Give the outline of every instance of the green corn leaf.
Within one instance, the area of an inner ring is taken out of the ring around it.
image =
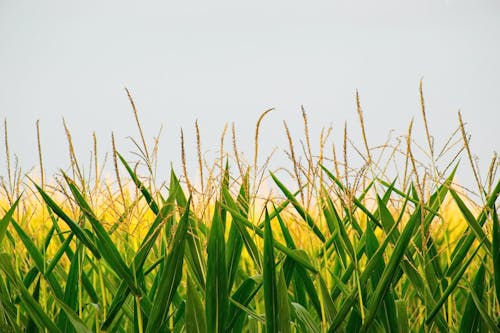
[[[301,281],[301,284],[309,297],[309,299],[311,302],[312,306],[321,320],[322,314],[320,301],[319,296],[317,292],[313,282],[307,271],[301,266],[296,266],[294,272],[296,279]],[[303,250],[294,250],[298,253],[306,254]]]
[[[230,303],[228,313],[228,323],[226,326],[226,332],[230,332],[237,323],[244,321],[246,312],[242,309],[247,307],[248,305],[254,298],[262,286],[262,276],[256,277],[251,277],[244,280],[235,292],[230,299]]]
[[[39,329],[46,329],[50,332],[57,333],[62,333],[61,331],[51,319],[49,315],[45,313],[39,303],[30,295],[29,291],[25,288],[23,283],[19,279],[16,274],[14,269],[11,264],[9,256],[5,254],[0,254],[0,269],[2,269],[8,278],[16,287],[20,293],[20,297],[21,301],[24,305],[30,317],[34,322]]]
[[[305,299],[304,292],[307,292],[314,307],[319,317],[322,318],[321,306],[318,294],[310,277],[307,272],[302,266],[292,265],[290,267],[290,262],[291,258],[287,257],[284,267],[285,282],[289,281],[293,271],[295,283],[297,298],[299,300],[305,305]],[[296,253],[307,259],[307,254],[302,250],[297,249],[289,231],[279,213],[276,213],[275,215],[280,225],[287,247]]]
[[[266,207],[265,216],[264,241],[264,270],[263,274],[264,282],[264,300],[266,319],[266,332],[271,333],[278,333],[278,296],[273,249],[273,238],[271,226],[268,213]]]
[[[479,241],[484,243],[488,251],[492,248],[491,243],[487,238],[484,232],[476,219],[463,201],[457,193],[451,188],[449,191],[453,198],[463,215],[466,221],[469,225],[472,230]]]
[[[353,307],[351,311],[349,319],[346,325],[345,330],[348,332],[360,332],[360,331],[362,327],[362,318],[358,307]],[[374,331],[378,331],[376,330],[374,329]]]
[[[500,333],[500,328],[496,325],[495,321],[489,314],[483,302],[477,294],[473,287],[470,291],[470,296],[472,296],[472,298],[476,307],[480,314],[485,324],[489,331],[497,333]]]
[[[228,291],[231,291],[235,280],[240,260],[244,242],[240,232],[238,229],[238,225],[233,221],[231,224],[227,243],[226,260],[226,265],[228,272]],[[240,212],[243,216],[248,217],[248,211],[248,176],[242,185],[237,199],[240,208]]]
[[[132,265],[130,266],[130,270],[135,272],[136,275],[142,274],[141,273],[147,258],[162,229],[162,225],[165,219],[170,216],[173,209],[172,202],[170,195],[165,204],[160,211],[153,222],[134,257]],[[127,282],[122,281],[118,289],[112,302],[106,318],[101,327],[102,330],[107,330],[119,312],[127,298],[130,292]],[[163,258],[157,262],[162,262]]]
[[[482,324],[482,318],[474,302],[473,296],[469,294],[463,314],[460,326],[459,332],[463,333],[468,332],[476,332],[480,331]],[[476,274],[472,287],[477,296],[482,300],[483,296],[485,285],[485,268],[484,263],[482,263]]]
[[[67,252],[71,243],[73,239],[74,234],[75,233],[71,232],[60,247],[52,259],[47,267],[45,275],[49,275],[51,274],[53,270],[59,262],[63,255],[63,254]]]
[[[98,250],[96,246],[87,233],[76,223],[68,216],[64,212],[43,190],[43,189],[36,184],[33,184],[38,190],[43,199],[51,210],[64,221],[73,232],[76,236],[92,253],[97,259],[101,259],[101,255]]]
[[[384,231],[387,233],[391,230],[395,223],[394,217],[393,216],[390,212],[383,200],[377,195],[378,212],[379,218],[383,227]],[[398,235],[397,233],[393,239],[393,242],[397,240]]]
[[[253,239],[245,227],[250,227],[254,232],[259,233],[262,238],[262,234],[263,235],[260,229],[254,226],[243,214],[240,209],[231,197],[228,190],[224,190],[225,200],[224,202],[227,204],[226,208],[231,214],[233,218],[233,224],[237,227],[240,234],[242,238],[247,251],[257,267],[262,267],[261,259],[261,255]],[[244,221],[240,220],[243,219]]]
[[[38,249],[31,239],[23,230],[13,218],[11,218],[11,223],[15,229],[24,245],[35,265],[38,271],[44,274],[45,264],[43,256]],[[49,276],[45,276],[55,294],[55,296],[61,298],[63,294],[62,288],[57,280],[54,276],[50,275]]]
[[[397,333],[399,329],[397,325],[396,307],[394,301],[394,293],[390,290],[388,290],[384,298],[378,314],[379,320],[384,325],[385,331]],[[366,232],[366,252],[368,258],[372,258],[379,246],[378,242],[371,225],[367,223]],[[380,282],[379,280],[381,277],[385,268],[385,264],[382,256],[378,256],[373,260],[376,260],[375,266],[372,272],[371,278],[374,289]]]
[[[500,302],[500,225],[498,216],[495,205],[493,205],[491,214],[492,214],[493,227],[492,234],[492,255],[493,261],[494,275],[495,289],[497,298],[497,302]]]
[[[434,308],[429,314],[426,320],[426,324],[430,324],[441,307],[449,296],[456,288],[460,280],[472,261],[480,247],[479,245],[471,255],[467,261],[455,275],[450,283],[444,292],[441,298],[437,303]]]
[[[205,257],[203,254],[203,248],[200,235],[200,226],[205,226],[199,222],[194,216],[190,216],[190,223],[187,236],[187,248],[186,259],[193,275],[196,279],[196,282],[205,290],[205,282],[206,262]],[[172,199],[172,205],[176,200],[178,207],[185,207],[187,200],[179,180],[172,169],[171,171],[170,185],[169,192],[169,197],[167,200],[169,203]],[[166,232],[169,232],[168,228]]]
[[[271,177],[272,177],[274,181],[285,195],[286,197],[292,204],[298,213],[300,215],[313,231],[316,236],[324,243],[326,239],[321,231],[314,221],[314,220],[309,214],[300,204],[296,199],[294,195],[281,183],[273,173],[271,173]]]
[[[456,270],[460,268],[462,262],[467,255],[476,237],[472,234],[468,233],[457,245],[453,251],[452,256],[452,261],[447,270],[446,274],[448,277],[453,275]],[[480,227],[485,223],[488,215],[491,208],[495,203],[500,193],[500,181],[498,181],[495,187],[487,199],[487,201],[481,212],[476,220]]]
[[[187,244],[186,258],[190,271],[198,284],[204,291],[205,287],[205,277],[207,265],[206,258],[203,253],[204,249],[202,242],[201,231],[201,227],[205,226],[198,220],[192,216],[190,216],[190,221],[186,240]]]
[[[204,310],[201,298],[196,289],[195,285],[192,283],[190,278],[188,276],[187,282],[186,301],[185,324],[186,328],[186,332],[200,333],[204,333],[207,331],[205,318],[204,314]]]
[[[353,197],[353,201],[355,205],[369,217],[369,219],[379,227],[382,228],[381,224],[380,223],[376,217],[363,205],[360,199]],[[340,189],[344,191],[344,187],[342,183],[325,167],[322,165],[320,165],[323,170],[324,170],[328,177],[334,181]],[[373,182],[371,182],[369,186],[365,189],[366,193],[368,189],[372,186]]]
[[[62,309],[72,326],[73,332],[80,333],[92,333],[92,332],[78,316],[71,307],[66,304],[65,302],[57,298],[53,298],[58,306]],[[71,331],[66,329],[65,329],[65,333]]]
[[[325,282],[321,276],[319,278],[320,289],[322,302],[324,308],[325,316],[326,323],[329,325],[332,323],[336,313],[336,308],[334,303],[331,297],[327,286]]]
[[[145,186],[139,179],[138,177],[126,161],[118,152],[117,155],[122,163],[125,167],[128,173],[134,182],[137,187],[141,192],[153,213],[158,215],[159,210],[158,205],[151,194]]]
[[[71,262],[66,285],[65,289],[63,302],[69,310],[73,311],[77,311],[78,295],[78,284],[79,280],[78,275],[80,270],[81,250],[80,246],[76,251]],[[57,323],[59,328],[63,329],[64,333],[71,333],[75,332],[74,328],[71,323],[70,319],[66,313],[66,311],[61,311]]]
[[[407,301],[403,299],[399,299],[395,301],[395,302],[397,310],[398,324],[401,333],[409,333],[410,331],[408,316],[407,311]]]
[[[17,315],[18,311],[16,306],[11,298],[10,294],[12,290],[10,286],[7,284],[2,275],[0,275],[0,313],[2,313],[2,316],[0,316],[0,331],[4,330],[5,332],[12,333],[19,333],[23,332],[17,323]]]
[[[397,269],[412,237],[415,229],[421,219],[420,209],[418,206],[404,228],[396,244],[388,263],[383,272],[383,273],[370,301],[368,308],[368,312],[362,327],[361,331],[366,332],[372,323],[380,304],[390,287],[392,280]]]
[[[225,200],[228,205],[224,207],[232,214],[233,220],[254,231],[257,236],[263,238],[263,231],[257,228],[249,221],[239,213],[237,209],[235,209],[233,204],[234,202],[227,191],[224,191]],[[316,268],[303,256],[298,255],[297,253],[276,240],[274,240],[273,243],[274,247],[293,259],[300,265],[303,266],[314,273],[318,273],[317,272]],[[233,202],[230,205],[229,202]]]
[[[180,220],[172,243],[170,252],[166,260],[165,267],[159,277],[159,287],[155,295],[151,311],[145,333],[159,332],[167,317],[168,310],[181,279],[185,248],[185,243],[189,221],[189,208],[191,199],[188,199],[184,213]]]
[[[228,290],[231,290],[235,280],[240,262],[241,255],[243,248],[243,240],[236,224],[237,223],[231,223],[227,244],[226,259],[226,266],[228,270]]]
[[[280,269],[278,274],[277,289],[277,303],[278,307],[277,326],[279,333],[291,333],[290,301],[288,295],[288,290],[284,274],[283,269]]]
[[[12,218],[13,214],[19,203],[21,197],[19,197],[9,209],[5,214],[0,221],[0,248],[2,244],[2,241],[7,231],[8,226],[11,218]]]
[[[225,262],[225,244],[223,227],[220,215],[220,209],[219,204],[216,204],[207,248],[208,256],[207,265],[206,288],[206,312],[207,332],[212,333],[217,333],[224,332],[225,323],[228,305],[228,291],[227,272]]]
[[[30,316],[26,325],[26,332],[29,333],[39,333],[40,331],[36,324],[34,320]],[[34,300],[38,303],[40,302],[40,278],[38,278],[32,296]]]
[[[301,305],[297,303],[292,302],[292,316],[299,325],[301,329],[300,332],[309,333],[320,333],[320,328],[317,322],[306,309]]]
[[[170,182],[169,195],[175,194],[174,195],[175,199],[179,207],[185,207],[185,206],[187,202],[187,198],[181,186],[180,182],[173,169],[171,171],[170,177]]]
[[[336,209],[331,199],[328,196],[326,204],[327,204],[326,209],[329,215],[333,220],[337,229],[339,231],[340,239],[342,244],[342,248],[346,249],[346,251],[350,257],[351,261],[354,261],[355,253],[354,248],[350,239],[347,233],[345,226]]]
[[[72,193],[77,203],[91,225],[96,235],[98,240],[97,244],[100,250],[99,252],[109,264],[112,269],[127,283],[132,292],[136,295],[141,296],[142,293],[135,283],[132,273],[125,263],[120,253],[111,239],[108,233],[104,228],[100,221],[98,221],[92,210],[74,183],[67,177],[65,177]]]

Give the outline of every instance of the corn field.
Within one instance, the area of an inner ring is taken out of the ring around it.
[[[362,114],[359,109],[365,147],[365,165],[355,170],[348,166],[346,134],[343,147],[344,158],[328,157],[321,146],[319,155],[312,155],[305,113],[306,139],[306,160],[300,160],[285,122],[285,133],[289,140],[290,166],[276,171],[257,163],[259,125],[265,114],[257,121],[254,163],[244,161],[237,149],[233,130],[234,151],[230,154],[221,149],[219,158],[209,168],[201,158],[199,127],[196,123],[200,176],[190,180],[185,163],[184,137],[182,143],[183,170],[172,170],[167,184],[157,183],[153,172],[156,147],[147,147],[139,122],[138,161],[126,160],[113,144],[114,181],[100,175],[96,156],[94,174],[85,176],[72,148],[71,135],[67,129],[71,167],[46,180],[40,158],[41,175],[13,170],[7,153],[8,172],[2,176],[0,199],[0,332],[138,332],[448,332],[500,332],[500,228],[497,210],[500,182],[496,176],[498,157],[494,156],[485,182],[479,182],[475,200],[455,180],[456,170],[463,168],[476,174],[461,116],[459,122],[457,155],[466,157],[459,163],[449,156],[449,167],[440,169],[434,163],[435,149],[429,138],[429,154],[433,160],[424,167],[416,158],[410,128],[404,142],[393,152],[402,151],[404,171],[392,175],[386,171],[365,138]]]

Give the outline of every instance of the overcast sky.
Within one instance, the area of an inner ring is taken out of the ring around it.
[[[80,159],[87,161],[90,155],[92,131],[96,132],[102,154],[110,149],[110,133],[114,131],[119,149],[132,159],[127,136],[138,137],[124,87],[129,88],[136,102],[149,142],[163,125],[160,149],[163,166],[179,165],[179,128],[185,129],[189,158],[194,158],[194,121],[199,119],[204,150],[216,151],[223,125],[235,121],[241,149],[250,157],[253,152],[253,133],[258,114],[271,107],[277,108],[263,123],[261,131],[263,153],[269,152],[274,147],[287,148],[282,120],[286,119],[297,141],[302,135],[301,104],[306,108],[313,137],[318,138],[320,127],[333,124],[335,142],[339,145],[345,120],[353,139],[359,138],[354,93],[359,88],[369,140],[374,146],[383,142],[391,129],[398,135],[405,133],[410,119],[415,116],[415,137],[424,144],[418,92],[419,80],[423,78],[430,129],[439,147],[457,125],[457,111],[461,110],[472,138],[472,148],[485,168],[495,150],[499,151],[500,94],[500,2],[491,0],[356,1],[50,1],[0,0],[0,118],[8,120],[11,151],[18,155],[24,170],[37,164],[35,121],[40,118],[45,164],[50,173],[68,165],[67,148],[62,121],[64,117],[72,133]],[[4,162],[0,166],[0,175],[6,175]]]

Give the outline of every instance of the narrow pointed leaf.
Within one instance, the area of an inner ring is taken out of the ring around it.
[[[187,279],[186,304],[185,321],[186,332],[200,333],[204,333],[207,331],[203,305],[200,297],[198,293],[194,284],[192,283],[190,278]]]
[[[0,248],[2,244],[2,241],[6,233],[11,217],[12,217],[14,212],[18,205],[21,197],[19,197],[9,209],[5,214],[0,221]]]
[[[476,332],[480,331],[482,322],[482,318],[474,302],[473,296],[470,294],[467,299],[460,326],[459,332]],[[478,270],[474,279],[472,286],[472,288],[478,297],[482,299],[484,291],[485,283],[485,268],[483,263]]]
[[[156,214],[158,214],[159,210],[158,205],[154,199],[153,198],[151,194],[145,186],[139,179],[135,173],[123,157],[118,153],[117,154],[117,155],[124,166],[137,187],[141,192],[152,211]]]
[[[151,311],[145,332],[150,333],[159,332],[166,319],[169,308],[181,279],[185,248],[185,242],[189,221],[189,214],[190,198],[186,205],[184,213],[180,220],[172,243],[170,252],[166,260],[165,266],[159,278],[159,287],[155,295]]]
[[[308,225],[314,233],[322,242],[327,241],[325,237],[310,215],[302,206],[297,200],[294,196],[277,178],[272,172],[271,175],[274,181],[285,195],[288,200],[292,203],[298,213]]]
[[[208,252],[206,286],[206,312],[207,332],[212,333],[219,333],[224,332],[225,322],[227,313],[228,301],[228,291],[227,272],[225,262],[225,244],[223,227],[220,215],[220,208],[216,203],[207,249]]]
[[[494,273],[495,291],[496,289],[497,302],[500,302],[500,225],[496,207],[497,206],[493,205],[492,210],[492,219],[493,223],[492,238],[492,253]]]
[[[100,259],[101,255],[93,241],[90,238],[87,233],[65,213],[45,192],[44,190],[40,188],[37,184],[33,184],[38,190],[43,199],[51,210],[64,221],[73,232],[77,238],[81,240],[84,245],[89,249],[96,258]]]
[[[264,280],[264,302],[266,318],[266,332],[271,333],[278,333],[278,301],[277,282],[276,278],[274,257],[273,250],[273,236],[268,213],[266,208],[265,217],[264,240],[264,270],[263,274]]]
[[[120,253],[114,244],[110,236],[101,223],[96,217],[89,205],[85,200],[83,196],[72,181],[67,177],[65,177],[72,193],[77,203],[91,225],[96,234],[98,240],[97,244],[101,254],[111,267],[128,285],[132,292],[136,295],[141,295],[141,292],[135,282],[131,271],[127,266]]]

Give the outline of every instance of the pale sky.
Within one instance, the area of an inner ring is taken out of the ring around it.
[[[133,93],[149,143],[163,124],[160,146],[161,166],[166,171],[172,161],[176,166],[180,162],[179,135],[181,126],[185,130],[190,164],[194,169],[194,121],[200,122],[204,150],[216,151],[224,124],[235,121],[241,150],[251,159],[255,124],[260,113],[271,107],[277,108],[262,124],[261,133],[263,155],[277,146],[281,149],[276,158],[279,164],[289,165],[281,151],[287,147],[282,121],[286,118],[297,142],[302,136],[301,104],[306,108],[313,138],[318,142],[320,127],[333,124],[335,144],[340,145],[345,120],[354,140],[360,140],[354,95],[359,88],[369,142],[374,146],[383,143],[390,129],[398,135],[405,134],[410,118],[415,117],[415,137],[424,145],[418,90],[419,80],[423,78],[430,129],[439,148],[457,125],[457,111],[461,110],[472,138],[471,146],[485,170],[494,150],[499,151],[500,96],[500,2],[491,0],[354,1],[55,1],[0,0],[0,118],[8,121],[11,152],[17,154],[24,170],[37,164],[35,121],[40,118],[45,165],[50,173],[69,164],[62,118],[67,120],[81,161],[88,161],[92,147],[91,134],[96,131],[101,154],[111,149],[110,134],[114,130],[119,150],[132,160],[128,136],[138,136],[124,87]],[[468,164],[462,161],[464,180],[470,174]],[[2,145],[0,175],[6,174]]]

